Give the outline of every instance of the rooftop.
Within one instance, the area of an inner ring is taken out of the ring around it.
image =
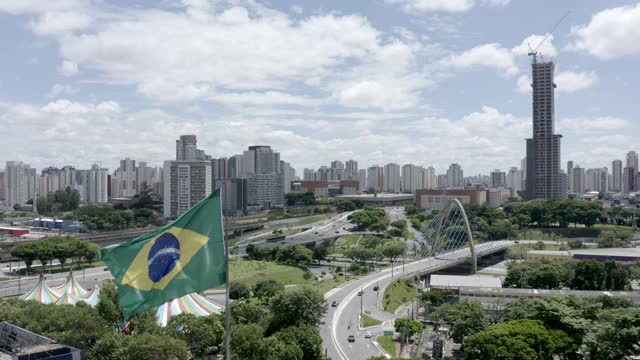
[[[431,274],[430,287],[447,288],[474,287],[501,288],[502,284],[502,280],[498,277],[490,276],[473,275],[469,276],[447,275]]]

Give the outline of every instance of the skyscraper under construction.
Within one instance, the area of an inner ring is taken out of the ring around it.
[[[554,73],[555,65],[553,61],[538,61],[534,53],[532,61],[533,117],[533,138],[526,139],[527,165],[526,192],[528,199],[563,199],[567,197],[566,179],[562,179],[565,175],[560,171],[561,161],[561,135],[554,133],[554,110],[555,106],[554,97],[555,86],[554,79]]]

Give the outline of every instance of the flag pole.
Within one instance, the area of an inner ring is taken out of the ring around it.
[[[225,284],[225,360],[231,360],[230,335],[230,300],[229,296],[230,292],[230,284],[229,277],[230,279],[229,266],[229,250],[227,241],[224,230],[226,218],[223,213],[222,204],[222,199],[223,185],[220,188],[220,213],[222,220],[222,233],[224,242],[225,256],[226,279]]]

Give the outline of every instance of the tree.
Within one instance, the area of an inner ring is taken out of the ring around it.
[[[465,341],[465,349],[466,359],[479,360],[508,359],[512,360],[523,359],[553,359],[555,355],[561,356],[566,354],[570,354],[577,349],[567,334],[559,330],[551,331],[546,329],[541,321],[535,320],[516,320],[491,326],[485,330],[470,336]]]
[[[231,304],[231,312],[230,312],[232,320],[235,324],[258,324],[262,326],[262,328],[266,328],[271,319],[271,314],[268,308],[267,308],[262,305],[245,302],[236,301]]]
[[[352,201],[348,200],[340,200],[336,202],[336,209],[340,212],[345,212],[352,211],[356,210],[356,206]]]
[[[238,324],[231,327],[231,344],[232,358],[240,360],[261,360],[262,358],[259,352],[264,334],[264,329],[258,325],[254,324]]]
[[[567,244],[570,249],[580,249],[584,247],[583,243],[581,239],[570,239],[572,240],[568,240]]]
[[[134,360],[147,360],[168,359],[175,357],[180,360],[187,359],[187,347],[185,342],[179,339],[172,338],[171,336],[155,335],[143,333],[132,337],[129,339],[126,350],[127,355],[127,359]]]
[[[303,355],[301,359],[304,360],[324,360],[322,345],[322,339],[315,327],[305,324],[296,326],[288,327],[276,332],[273,336],[280,340],[286,344],[293,344],[302,350]]]
[[[452,324],[451,331],[451,336],[455,342],[461,343],[464,338],[469,335],[483,330],[488,324],[489,320],[483,307],[479,302],[463,301],[456,304],[443,304],[432,314],[432,318],[438,321],[443,321]]]
[[[111,280],[105,280],[102,284],[102,288],[99,295],[99,301],[96,307],[98,314],[113,327],[115,327],[124,321],[124,317],[122,309],[118,301],[118,294],[116,284]]]
[[[264,280],[257,283],[256,284],[253,289],[254,296],[255,296],[263,300],[267,301],[278,293],[285,290],[284,285],[275,280],[268,279],[270,280]]]
[[[313,259],[314,259],[319,263],[323,260],[325,260],[330,250],[330,243],[326,241],[322,244],[318,246],[317,246],[312,250],[313,252]]]
[[[229,297],[234,300],[242,299],[251,297],[251,291],[248,285],[247,285],[243,283],[235,282],[231,282],[229,286],[230,288]]]
[[[35,249],[36,257],[40,262],[42,266],[42,271],[44,272],[46,267],[46,263],[47,263],[53,259],[53,247],[51,243],[45,240],[43,240],[35,243]]]
[[[192,354],[197,358],[201,358],[211,352],[211,347],[219,348],[223,341],[225,331],[223,326],[217,316],[212,316],[198,317],[192,314],[181,314],[172,318],[165,328],[165,332],[171,337],[183,340]]]
[[[87,356],[87,360],[126,360],[128,359],[126,350],[128,341],[131,338],[119,332],[113,332],[101,338],[92,346],[90,351]]]
[[[532,248],[535,250],[544,250],[545,246],[544,242],[540,241],[539,241],[532,245]]]
[[[411,216],[417,214],[417,207],[414,205],[406,205],[404,208],[404,212],[406,216]]]
[[[74,252],[76,249],[73,244],[73,238],[68,236],[54,236],[46,239],[51,243],[52,251],[52,257],[58,260],[63,268],[67,260],[68,259],[74,256]]]
[[[133,199],[136,200],[131,206],[131,208],[145,208],[149,207],[154,204],[153,195],[153,189],[145,182],[143,182],[140,189]]]
[[[33,263],[33,261],[37,259],[37,255],[35,247],[35,243],[19,243],[10,250],[10,254],[15,257],[16,257],[25,263],[27,270],[30,270]]]
[[[405,318],[396,318],[394,323],[395,331],[401,333],[405,339],[405,341],[408,341],[408,338],[419,332],[422,328],[422,324],[418,321],[412,320]]]
[[[294,326],[304,324],[316,326],[327,311],[326,304],[323,296],[314,290],[306,287],[295,287],[288,288],[272,297],[269,303],[273,317],[269,329],[273,332],[290,326]]]
[[[259,356],[259,360],[301,360],[303,357],[303,352],[296,344],[284,342],[277,338],[272,336],[273,337],[264,338],[259,342],[259,346],[256,352]]]
[[[386,243],[382,246],[381,252],[383,256],[387,258],[392,265],[400,255],[404,254],[406,250],[406,242],[399,240],[393,240],[395,241],[390,241]]]

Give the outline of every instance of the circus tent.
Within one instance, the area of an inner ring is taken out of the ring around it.
[[[80,285],[75,278],[73,271],[71,270],[68,275],[65,283],[57,287],[52,287],[59,295],[68,294],[78,297],[85,297],[89,292]]]
[[[30,300],[37,301],[44,304],[49,304],[54,303],[60,298],[61,294],[56,290],[52,288],[47,285],[44,279],[44,274],[41,272],[39,280],[35,286],[32,290],[19,297],[20,299],[25,300]]]
[[[197,316],[207,316],[213,314],[221,314],[225,308],[217,304],[197,293],[192,293],[170,301],[158,307],[157,314],[157,321],[159,325],[166,326],[172,317],[185,313],[193,314]]]

